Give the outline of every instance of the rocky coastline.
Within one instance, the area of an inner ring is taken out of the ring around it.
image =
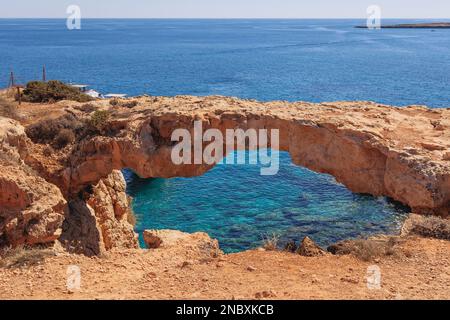
[[[121,169],[131,169],[143,178],[164,177],[189,177],[203,175],[212,165],[175,165],[169,160],[173,143],[169,140],[174,129],[181,128],[192,129],[193,121],[201,121],[205,128],[214,128],[223,132],[228,128],[255,129],[280,129],[280,150],[289,152],[296,164],[318,172],[330,174],[352,191],[390,197],[410,207],[415,214],[430,215],[447,219],[450,212],[450,109],[430,109],[423,106],[393,107],[370,102],[335,102],[316,104],[304,102],[289,103],[284,101],[262,102],[220,96],[206,97],[181,96],[175,97],[153,97],[146,96],[125,100],[102,100],[85,103],[66,101],[50,104],[24,103],[13,118],[0,116],[0,248],[33,247],[49,247],[65,259],[85,260],[81,256],[91,257],[131,255],[136,259],[147,250],[139,249],[138,238],[133,229],[132,214]],[[195,242],[188,251],[196,251],[191,255],[221,266],[223,256],[217,244],[213,244],[207,235],[186,238],[176,245],[161,249],[161,255],[165,257],[172,255],[174,250],[186,250],[186,244]],[[63,147],[55,147],[54,136],[47,141],[36,141],[30,129],[49,128],[57,123],[64,124],[61,128],[73,130],[73,137]],[[304,239],[305,246],[298,252],[319,252],[322,260],[334,259],[315,245],[310,239]],[[85,130],[81,124],[93,124],[93,118],[105,115],[101,123],[95,122],[95,130]],[[257,260],[269,251],[254,251],[236,256],[248,255]],[[178,261],[185,269],[198,264],[185,257]],[[278,296],[269,291],[259,293],[263,299]],[[445,237],[439,240],[439,246],[449,246]],[[247,266],[247,272],[257,271],[257,267]],[[197,248],[210,248],[206,257],[205,252]],[[427,240],[405,240],[408,245],[415,241]],[[444,251],[445,261],[450,253]]]

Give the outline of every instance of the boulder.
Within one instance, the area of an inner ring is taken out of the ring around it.
[[[300,247],[298,248],[297,253],[302,256],[309,257],[314,257],[321,256],[326,254],[326,252],[311,239],[309,237],[305,237],[301,243]]]
[[[144,230],[144,240],[148,248],[152,249],[169,250],[179,249],[180,250],[192,257],[210,258],[214,258],[222,255],[222,251],[220,249],[218,241],[210,238],[208,234],[200,232],[191,234],[175,230]]]
[[[156,231],[145,230],[143,234],[144,241],[148,249],[157,249],[162,245],[163,241],[159,235],[158,237],[158,232]]]

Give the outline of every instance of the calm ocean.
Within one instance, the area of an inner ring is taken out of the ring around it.
[[[404,29],[367,30],[352,28],[365,22],[354,20],[82,20],[82,30],[67,31],[64,20],[20,20],[0,19],[0,86],[7,86],[10,69],[14,70],[19,82],[40,78],[42,64],[46,65],[49,78],[88,84],[102,93],[115,93],[165,95],[189,94],[196,95],[224,95],[263,100],[303,100],[312,102],[342,100],[370,100],[393,105],[423,104],[436,108],[450,106],[450,30]],[[288,154],[283,154],[280,174],[274,177],[260,177],[259,168],[252,166],[218,166],[203,177],[188,179],[156,179],[143,181],[128,172],[129,192],[135,199],[134,206],[138,219],[137,231],[154,228],[169,228],[187,231],[204,231],[219,239],[223,248],[229,252],[242,250],[259,246],[263,235],[278,233],[283,241],[296,240],[307,234],[323,245],[342,239],[382,232],[396,232],[408,209],[386,199],[351,193],[328,176],[316,174],[292,165]],[[387,23],[405,22],[391,20]]]

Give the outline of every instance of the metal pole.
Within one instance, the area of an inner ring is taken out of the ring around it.
[[[43,69],[43,82],[46,82],[46,69],[44,64]]]
[[[11,71],[10,76],[10,87],[14,87],[15,83],[13,82],[15,82],[14,78],[14,74],[13,71]]]

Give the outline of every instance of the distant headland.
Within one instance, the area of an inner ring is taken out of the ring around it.
[[[420,29],[450,29],[450,22],[438,22],[436,23],[427,23],[407,24],[403,24],[387,25],[381,26],[381,28],[386,29],[411,29],[415,28]],[[369,27],[365,26],[355,26],[355,28],[362,28],[366,29]]]

